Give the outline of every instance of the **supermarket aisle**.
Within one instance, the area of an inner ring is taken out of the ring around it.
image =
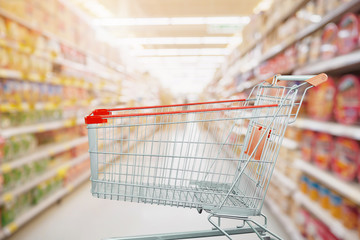
[[[204,229],[210,229],[210,224],[206,221],[207,213],[200,214],[194,209],[189,209],[149,205],[125,202],[112,201],[94,198],[90,193],[90,184],[88,183],[77,189],[74,193],[67,197],[60,203],[51,207],[17,232],[9,240],[14,240],[35,239],[40,240],[44,239],[59,240],[85,239],[88,240],[103,239],[107,237],[120,236],[126,236],[167,232],[173,232],[190,231]],[[270,228],[285,239],[289,239],[273,215],[265,208],[263,212],[268,216]],[[258,239],[254,236],[246,235],[246,238],[237,236],[233,239]],[[226,239],[222,237],[210,239]]]

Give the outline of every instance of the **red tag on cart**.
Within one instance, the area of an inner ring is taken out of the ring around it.
[[[260,143],[256,151],[253,155],[253,158],[256,160],[260,160],[261,155],[265,144],[266,138],[267,140],[270,136],[271,130],[269,131],[267,130],[261,126],[254,126],[252,130],[250,138],[249,143],[245,152],[246,154],[251,155],[255,149],[258,143],[260,142]],[[265,135],[261,140],[261,137],[264,133],[265,131]]]

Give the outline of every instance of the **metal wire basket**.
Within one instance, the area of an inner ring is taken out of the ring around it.
[[[281,239],[267,230],[265,226],[249,218],[251,216],[260,216],[266,193],[287,125],[295,121],[305,94],[308,89],[327,80],[325,73],[315,76],[276,76],[255,86],[247,99],[232,100],[161,106],[105,109],[97,109],[85,118],[88,130],[91,168],[92,195],[98,198],[191,208],[195,208],[200,212],[204,210],[210,213],[209,220],[218,230],[204,231],[202,236],[213,236],[223,234],[231,239],[230,234],[245,233],[250,229],[261,238],[267,233],[275,238]],[[244,226],[233,232],[225,230],[210,219],[213,217],[242,219]],[[178,233],[175,238],[167,238],[162,234],[160,239],[179,239],[187,236],[196,237],[196,234]],[[297,81],[290,84],[279,84],[279,81]],[[299,91],[303,86],[305,91]]]

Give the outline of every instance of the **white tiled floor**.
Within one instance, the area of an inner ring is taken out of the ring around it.
[[[109,237],[115,237],[137,235],[160,233],[165,232],[175,232],[201,230],[206,230],[211,227],[206,218],[207,213],[199,214],[193,209],[146,205],[141,203],[136,203],[122,202],[98,199],[91,196],[89,184],[84,184],[67,197],[59,204],[54,205],[21,229],[9,239],[14,240],[74,240],[82,240],[103,239]],[[269,228],[287,240],[288,238],[282,229],[278,224],[275,217],[270,214],[264,208],[264,212],[269,217]],[[254,236],[244,235],[242,236],[235,236],[234,239],[258,239]],[[223,237],[214,237],[213,239],[227,239]]]

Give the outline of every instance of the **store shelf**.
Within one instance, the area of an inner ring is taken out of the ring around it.
[[[357,204],[360,204],[360,184],[352,182],[347,182],[340,179],[331,173],[318,168],[315,166],[309,163],[299,159],[295,160],[295,166],[307,174],[315,178],[325,185],[329,186],[333,190]]]
[[[0,167],[0,174],[4,172],[8,172],[15,168],[17,168],[25,164],[28,164],[34,161],[50,156],[54,155],[58,153],[66,151],[81,144],[85,143],[88,141],[88,137],[86,135],[85,137],[81,137],[76,139],[61,143],[52,144],[44,147],[36,149],[36,151],[32,153],[30,153],[24,156],[12,161],[7,163],[3,163]]]
[[[329,212],[324,209],[318,204],[310,199],[302,193],[301,192],[297,192],[294,196],[295,201],[302,205],[309,210],[312,214],[318,218],[324,223],[331,229],[332,233],[336,235],[339,238],[345,240],[359,240],[359,238],[357,232],[346,229],[343,225],[339,220],[334,218]]]
[[[0,78],[14,79],[18,79],[22,77],[22,73],[18,71],[14,70],[5,69],[1,68],[0,71]]]
[[[298,149],[299,145],[297,142],[291,139],[284,137],[282,144],[282,146],[283,146],[289,149],[294,150]]]
[[[78,187],[80,184],[89,179],[90,175],[90,170],[84,173],[71,183],[56,192],[37,205],[32,208],[19,217],[12,223],[11,223],[4,228],[0,233],[0,239],[5,239],[3,238],[8,237],[14,233],[18,228],[22,226],[43,211],[71,192],[72,192],[74,188]]]
[[[281,172],[275,169],[273,173],[274,180],[279,182],[280,184],[281,182],[281,186],[284,186],[289,194],[290,194],[296,190],[297,188],[297,186],[295,182],[291,179],[285,175]]]
[[[41,25],[35,25],[28,22],[3,9],[0,8],[0,16],[3,16],[9,19],[37,32],[40,31],[42,35],[50,39],[52,39],[58,42],[66,45],[95,59],[107,66],[120,73],[123,73],[124,68],[119,67],[119,64],[121,67],[121,64],[108,60],[104,57],[100,56],[85,49],[83,49],[68,41],[57,36],[56,35],[46,31],[44,31]]]
[[[284,15],[278,18],[278,20],[274,21],[274,23],[269,27],[267,29],[259,38],[253,41],[252,42],[249,46],[244,49],[240,55],[238,59],[242,57],[248,52],[251,50],[262,41],[266,37],[271,33],[273,32],[276,27],[280,25],[283,21],[290,17],[294,14],[300,9],[308,2],[311,0],[301,0],[297,2],[299,3],[294,4],[292,8],[287,10]]]
[[[315,120],[310,119],[298,118],[293,125],[298,128],[311,130],[315,131],[324,132],[333,135],[342,137],[346,137],[358,140],[360,140],[360,127],[358,126],[351,126],[330,122],[317,121]]]
[[[341,18],[345,13],[350,12],[355,12],[360,9],[360,1],[356,0],[351,1],[343,4],[323,17],[319,22],[310,25],[304,29],[294,36],[289,38],[283,42],[273,47],[268,51],[262,55],[262,57],[258,59],[251,62],[242,72],[246,72],[256,67],[261,63],[266,61],[274,57],[279,54],[285,50],[290,46],[295,43],[310,35],[323,27],[330,22],[335,22]]]
[[[304,240],[304,239],[299,232],[293,222],[286,214],[282,212],[276,203],[268,197],[266,198],[265,199],[265,203],[268,208],[272,213],[275,217],[276,216],[282,227],[283,227],[290,237],[291,240]]]
[[[60,129],[66,127],[71,127],[77,125],[83,124],[84,122],[83,118],[73,119],[72,117],[71,119],[61,120],[49,122],[40,123],[32,125],[16,127],[9,128],[5,129],[1,129],[0,135],[5,138],[9,138],[9,137],[21,134],[33,133],[38,132],[42,132],[51,130]]]
[[[329,73],[335,72],[338,73],[342,73],[347,72],[353,70],[358,70],[360,65],[360,50],[358,50],[348,54],[340,56],[327,60],[319,61],[300,68],[293,73],[298,75],[305,74],[315,74],[324,72]]]
[[[58,174],[62,174],[62,173],[66,172],[67,169],[79,163],[88,159],[90,155],[86,152],[70,161],[63,164],[58,167],[53,169],[46,172],[42,175],[24,184],[9,192],[7,192],[3,193],[0,199],[0,205],[13,200],[13,199],[21,194],[26,192],[33,188],[42,182]]]

